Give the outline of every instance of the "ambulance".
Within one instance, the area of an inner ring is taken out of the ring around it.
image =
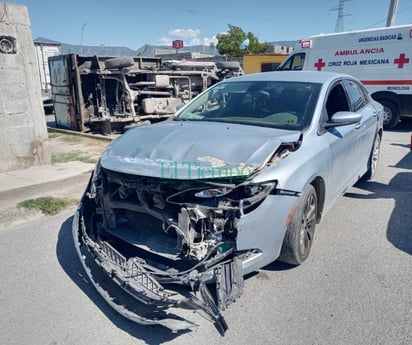
[[[403,25],[375,29],[327,34],[321,34],[298,41],[294,51],[283,62],[277,70],[301,70],[332,71],[349,74],[361,80],[373,98],[384,106],[384,128],[389,129],[397,125],[401,118],[412,118],[412,25]]]

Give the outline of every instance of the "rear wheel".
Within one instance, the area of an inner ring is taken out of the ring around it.
[[[305,261],[310,252],[314,236],[316,222],[317,220],[317,196],[315,188],[310,184],[301,196],[290,222],[287,228],[280,255],[279,260],[283,262],[295,265],[299,265]]]
[[[376,172],[380,153],[381,136],[377,132],[374,142],[370,155],[368,163],[368,169],[364,176],[363,177],[364,180],[369,180],[373,178]]]
[[[383,121],[383,125],[385,129],[390,129],[396,126],[398,123],[400,119],[400,114],[399,110],[397,106],[393,101],[385,100],[378,101],[383,105],[384,109]]]

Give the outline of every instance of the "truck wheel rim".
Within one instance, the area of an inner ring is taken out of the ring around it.
[[[385,107],[384,109],[383,116],[383,123],[386,124],[390,122],[392,118],[392,114],[391,110]]]

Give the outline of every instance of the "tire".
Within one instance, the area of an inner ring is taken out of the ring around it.
[[[399,110],[397,106],[393,101],[385,100],[380,100],[379,102],[383,105],[384,109],[384,114],[383,123],[384,129],[390,129],[396,126],[398,123],[400,119],[400,114]]]
[[[317,196],[315,188],[310,184],[301,196],[290,222],[287,228],[279,257],[279,261],[294,265],[300,265],[306,260],[310,252],[314,236],[316,221],[317,223]]]
[[[370,155],[368,163],[368,169],[364,176],[361,178],[364,180],[369,180],[373,178],[376,172],[380,153],[381,136],[377,132],[374,142]]]
[[[106,70],[107,69],[117,69],[129,67],[133,65],[134,63],[134,61],[132,57],[115,57],[117,58],[112,58],[108,59],[104,62]]]

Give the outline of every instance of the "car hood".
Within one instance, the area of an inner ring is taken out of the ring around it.
[[[130,174],[164,178],[181,179],[196,179],[226,177],[247,176],[257,169],[261,167],[271,158],[282,142],[289,142],[298,141],[300,132],[253,126],[211,122],[187,121],[166,121],[158,124],[131,129],[110,144],[101,157],[101,165],[104,169]]]

